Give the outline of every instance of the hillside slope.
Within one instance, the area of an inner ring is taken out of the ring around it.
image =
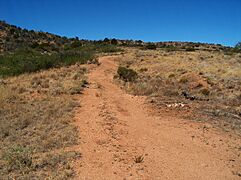
[[[25,29],[18,27],[14,25],[11,25],[3,21],[0,21],[0,52],[2,52],[15,51],[16,49],[30,47],[34,48],[38,48],[44,50],[51,51],[49,50],[56,51],[61,49],[66,45],[78,39],[73,38],[71,39],[64,37],[63,37],[46,32],[30,30]]]
[[[142,41],[110,39],[96,41],[80,40],[76,38],[67,38],[44,32],[29,31],[0,21],[0,179],[162,179],[240,179],[241,173],[241,142],[240,138],[241,132],[241,56],[240,49],[205,43],[179,42],[169,42],[147,43]]]

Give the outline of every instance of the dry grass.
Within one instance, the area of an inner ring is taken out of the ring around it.
[[[46,179],[66,179],[72,177],[74,173],[70,162],[81,155],[76,152],[70,152],[64,149],[70,147],[78,143],[79,138],[77,128],[73,125],[72,120],[73,112],[74,108],[81,105],[75,100],[77,95],[81,93],[83,89],[87,84],[86,78],[84,74],[86,70],[85,66],[75,65],[69,67],[65,67],[58,69],[54,69],[37,73],[21,75],[21,76],[0,80],[0,170],[0,177],[3,179]]]
[[[221,51],[206,51],[198,50],[193,52],[185,51],[167,51],[162,49],[152,50],[144,50],[132,48],[126,48],[127,53],[120,58],[120,64],[133,69],[138,72],[139,79],[133,83],[128,82],[123,84],[128,92],[138,95],[147,95],[152,97],[160,105],[164,105],[168,102],[174,103],[177,102],[184,102],[191,105],[192,109],[197,115],[191,119],[201,120],[203,115],[208,116],[207,121],[213,120],[211,121],[228,131],[231,129],[240,132],[241,128],[241,73],[241,53],[236,53],[228,54]],[[189,96],[183,96],[184,91]]]

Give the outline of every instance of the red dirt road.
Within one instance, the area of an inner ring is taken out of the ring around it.
[[[241,172],[241,160],[240,153],[241,141],[233,135],[231,137],[216,130],[211,127],[204,131],[203,124],[181,119],[172,114],[164,113],[160,114],[153,110],[143,97],[128,95],[115,84],[113,82],[113,77],[116,72],[117,66],[114,56],[100,58],[101,65],[93,69],[89,74],[90,87],[86,89],[80,99],[82,107],[77,110],[75,118],[80,132],[80,143],[77,148],[82,154],[82,156],[75,165],[76,169],[76,179],[96,180],[101,179],[113,180],[124,179],[156,179],[217,180],[241,179],[239,175]],[[136,157],[142,157],[143,161],[139,163],[135,162]]]

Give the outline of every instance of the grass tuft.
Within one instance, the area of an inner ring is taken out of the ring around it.
[[[127,82],[132,82],[137,79],[138,75],[137,72],[132,69],[131,69],[124,67],[120,66],[117,71],[117,73],[119,76],[119,78]]]

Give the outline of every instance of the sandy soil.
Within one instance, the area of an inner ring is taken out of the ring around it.
[[[225,134],[213,128],[207,124],[198,123],[178,118],[175,114],[171,114],[162,110],[154,109],[147,102],[144,97],[128,95],[113,82],[113,77],[116,72],[117,66],[114,56],[100,58],[101,65],[93,69],[89,74],[90,87],[84,91],[84,95],[80,99],[82,106],[77,110],[75,118],[80,134],[80,144],[76,149],[82,153],[82,157],[75,163],[76,171],[76,179],[164,179],[191,179],[216,180],[241,179],[241,161],[240,152],[241,142],[239,138],[234,135]],[[137,163],[139,157],[144,160]]]

